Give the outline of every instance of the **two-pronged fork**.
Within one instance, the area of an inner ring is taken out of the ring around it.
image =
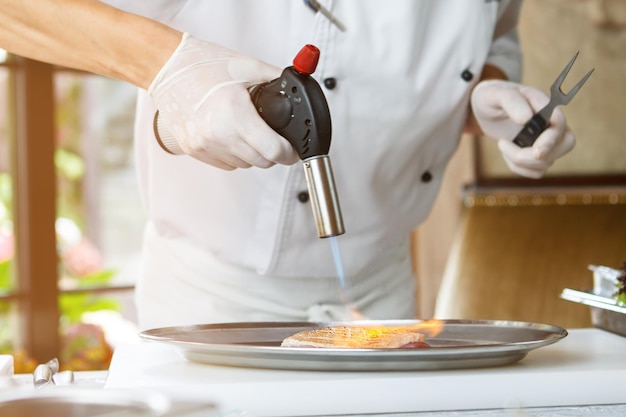
[[[578,55],[577,52],[551,86],[550,91],[551,95],[549,103],[532,117],[524,126],[514,139],[513,142],[521,147],[531,147],[539,135],[548,127],[550,118],[554,109],[560,105],[566,105],[576,94],[589,77],[594,70],[592,69],[566,94],[561,90],[561,86]]]

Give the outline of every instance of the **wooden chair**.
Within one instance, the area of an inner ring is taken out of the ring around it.
[[[564,288],[587,289],[592,288],[592,273],[587,269],[590,264],[605,265],[619,268],[626,259],[626,193],[592,194],[588,193],[545,195],[537,194],[519,195],[515,194],[475,195],[466,198],[466,206],[460,228],[447,263],[435,310],[435,317],[442,319],[482,319],[515,320],[550,324],[571,328],[591,326],[591,315],[588,307],[560,299],[559,295]]]

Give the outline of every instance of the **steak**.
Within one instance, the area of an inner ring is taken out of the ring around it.
[[[282,341],[281,346],[286,347],[331,348],[376,349],[421,348],[430,347],[424,340],[424,335],[413,329],[402,327],[368,327],[346,326],[332,326],[302,331],[286,338]]]

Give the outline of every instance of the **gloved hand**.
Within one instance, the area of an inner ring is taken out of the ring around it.
[[[171,149],[173,153],[184,153],[216,167],[228,170],[253,166],[267,168],[275,164],[292,164],[298,160],[298,156],[292,145],[268,126],[258,114],[251,101],[247,88],[252,85],[272,80],[280,76],[282,70],[253,58],[241,55],[220,46],[195,38],[185,32],[178,47],[151,83],[148,91],[155,101],[161,118],[174,136],[180,149]]]
[[[509,168],[514,172],[520,175],[532,178],[539,178],[543,176],[554,161],[568,152],[575,146],[575,136],[567,125],[563,112],[557,107],[551,116],[548,127],[537,139],[532,147],[522,148],[511,142],[526,122],[532,118],[533,114],[543,108],[549,101],[549,97],[538,89],[512,82],[500,80],[487,80],[479,83],[474,89],[471,96],[471,106],[475,117],[484,134],[498,141],[498,146]]]

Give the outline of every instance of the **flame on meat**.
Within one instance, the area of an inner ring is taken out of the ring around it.
[[[445,323],[441,320],[432,319],[413,324],[401,326],[391,326],[367,327],[366,333],[368,337],[376,337],[395,332],[411,331],[416,333],[420,333],[432,338],[437,336],[443,329]]]
[[[430,320],[409,325],[397,326],[385,326],[357,325],[333,326],[302,331],[284,339],[281,345],[289,347],[325,347],[348,348],[370,348],[377,349],[382,348],[423,347],[425,334],[434,338],[441,330],[444,322],[437,320]]]
[[[433,319],[427,320],[422,322],[407,326],[421,333],[425,334],[430,337],[435,337],[440,334],[444,327],[444,323],[442,320]]]

